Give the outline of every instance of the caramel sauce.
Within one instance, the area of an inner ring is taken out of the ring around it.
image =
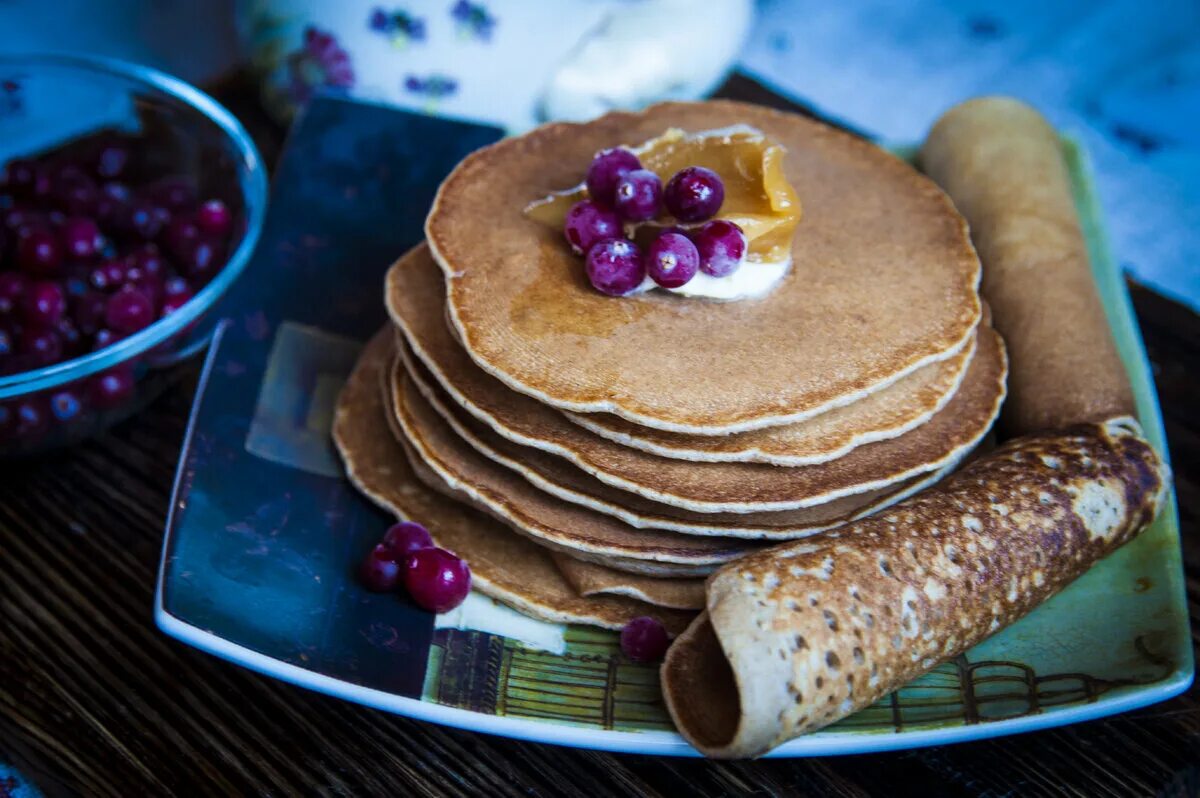
[[[655,172],[665,184],[679,170],[688,166],[702,166],[713,170],[721,177],[725,187],[725,200],[717,216],[740,225],[748,239],[748,261],[778,261],[787,256],[794,230],[801,217],[801,207],[796,194],[783,172],[784,148],[767,140],[762,134],[748,129],[690,136],[678,129],[671,129],[662,135],[634,149],[645,168]],[[588,194],[581,184],[575,189],[555,194],[531,203],[524,211],[528,218],[560,230],[570,207]],[[647,227],[675,225],[675,220],[666,217],[647,223]]]

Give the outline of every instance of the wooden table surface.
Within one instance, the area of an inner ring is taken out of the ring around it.
[[[170,794],[509,795],[856,795],[995,796],[1007,795],[1180,796],[1200,794],[1200,692],[1194,689],[1176,699],[1135,712],[1054,730],[944,747],[862,756],[732,763],[602,753],[523,743],[408,720],[293,687],[203,654],[159,633],[152,620],[153,592],[171,483],[196,375],[185,371],[180,381],[139,416],[80,448],[39,460],[0,465],[0,763],[10,764],[48,795],[130,796]],[[1176,479],[1195,641],[1200,602],[1200,316],[1148,290],[1130,286],[1159,389]],[[257,132],[269,158],[277,136],[267,125]],[[235,89],[225,97],[238,111],[248,98]],[[736,84],[731,94],[753,98],[756,87]]]

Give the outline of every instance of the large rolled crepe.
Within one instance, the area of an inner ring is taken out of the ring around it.
[[[995,328],[1002,333],[1010,355],[1009,396],[1001,417],[1001,431],[1010,436],[1056,428],[1082,421],[1097,421],[1133,413],[1134,406],[1128,378],[1121,363],[1093,279],[1059,139],[1037,111],[1014,99],[992,97],[972,100],[952,108],[933,127],[920,153],[921,168],[943,188],[969,223],[971,237],[983,264],[982,293],[992,308]]]
[[[756,756],[793,737],[818,729],[870,704],[944,660],[955,656],[1021,617],[1135,535],[1151,521],[1166,496],[1167,470],[1130,417],[1015,439],[930,490],[879,514],[816,538],[777,547],[727,565],[708,579],[706,609],[672,645],[661,669],[666,703],[680,732],[703,754],[726,758]]]

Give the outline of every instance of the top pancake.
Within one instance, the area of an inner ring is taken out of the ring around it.
[[[426,225],[427,239],[448,280],[448,315],[475,362],[511,387],[561,409],[582,412],[610,412],[641,425],[691,434],[712,434],[761,428],[800,420],[865,397],[926,364],[951,357],[968,343],[982,311],[976,290],[981,270],[963,221],[944,194],[928,179],[873,145],[812,120],[755,106],[714,101],[659,104],[639,113],[612,113],[587,124],[551,124],[476,152],[463,161],[442,184]],[[715,302],[654,292],[626,299],[603,296],[587,284],[582,259],[571,253],[559,232],[523,217],[528,202],[580,183],[595,151],[620,144],[638,144],[676,126],[692,133],[741,123],[753,126],[786,148],[785,171],[800,198],[805,213],[795,233],[792,270],[769,296],[758,300]]]

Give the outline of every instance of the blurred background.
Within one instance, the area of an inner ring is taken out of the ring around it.
[[[0,53],[47,51],[101,54],[157,67],[206,88],[235,85],[254,97],[273,124],[283,126],[315,91],[327,91],[433,113],[489,121],[515,132],[550,118],[588,118],[613,107],[636,107],[664,97],[703,97],[736,70],[846,126],[886,143],[917,142],[942,110],[971,95],[1009,93],[1037,105],[1058,127],[1082,140],[1093,159],[1115,252],[1131,276],[1200,310],[1200,5],[1192,0],[1084,2],[1016,0],[1002,4],[963,0],[902,4],[873,0],[830,4],[813,0],[478,0],[56,0],[0,0]],[[19,75],[0,75],[0,117],[22,103]]]

